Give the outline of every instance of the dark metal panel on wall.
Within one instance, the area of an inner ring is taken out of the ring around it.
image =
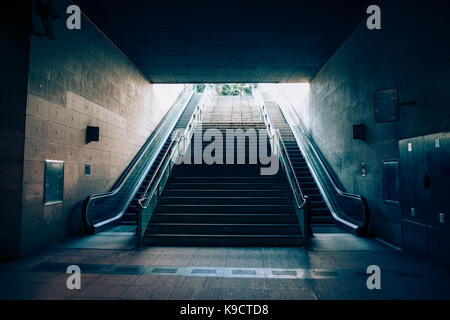
[[[429,179],[429,186],[430,194],[428,216],[428,252],[431,259],[450,265],[450,224],[449,217],[450,201],[449,197],[450,193],[450,132],[424,136],[424,156],[425,166]]]
[[[449,212],[450,194],[450,133],[442,133],[425,136],[424,139],[424,159],[429,186],[428,187],[430,195],[428,218],[429,226],[444,230],[445,231],[450,231],[450,225],[448,217]]]
[[[44,203],[47,204],[59,203],[63,201],[64,172],[64,161],[54,160],[45,160],[44,177]]]
[[[403,247],[407,250],[428,257],[432,260],[437,261],[450,265],[450,220],[449,216],[450,201],[449,197],[450,193],[450,133],[446,132],[402,140],[399,142],[400,164],[401,198],[403,237]]]
[[[402,218],[417,223],[426,225],[427,221],[427,216],[423,201],[426,196],[424,192],[423,179],[425,172],[423,158],[423,137],[417,137],[399,141],[400,165],[401,194],[402,210]]]
[[[399,160],[384,160],[383,163],[383,200],[387,203],[399,205],[400,203],[400,189],[399,166]]]
[[[398,100],[398,89],[385,89],[383,90],[379,90],[374,93],[375,121],[378,122],[386,122],[397,121],[399,117]]]
[[[422,181],[425,173],[423,159],[423,137],[416,137],[399,141],[400,167],[401,195],[402,221],[402,228],[403,246],[405,250],[411,251],[423,256],[427,256],[427,229],[426,196]]]

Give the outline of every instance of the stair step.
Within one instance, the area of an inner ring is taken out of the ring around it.
[[[251,177],[244,176],[190,176],[192,175],[180,176],[179,175],[172,178],[171,182],[182,183],[195,183],[193,182],[202,183],[245,183],[249,184],[258,183],[266,184],[271,183],[278,183],[283,181],[282,177],[274,176],[249,176]]]
[[[236,214],[230,213],[218,214],[214,213],[210,214],[208,213],[204,214],[182,213],[160,213],[152,215],[152,222],[167,222],[190,223],[236,223],[249,224],[247,223],[256,224],[267,224],[271,223],[278,224],[290,224],[298,222],[296,214]]]
[[[211,204],[206,205],[188,204],[161,204],[156,207],[155,212],[160,213],[174,213],[178,212],[187,213],[232,213],[251,214],[255,213],[260,214],[286,214],[295,212],[292,204],[288,204],[272,205],[246,205],[242,204],[238,205],[229,205],[221,204],[223,205]]]
[[[242,234],[249,235],[270,235],[274,234],[283,235],[297,235],[302,233],[298,224],[227,224],[201,223],[203,224],[195,223],[152,223],[149,228],[147,233],[150,235],[155,234],[176,234],[180,235],[184,234],[197,235],[207,235],[213,232],[215,235],[238,235]]]
[[[201,235],[194,235],[162,234],[153,234],[151,235],[145,235],[143,242],[144,245],[164,245],[187,246],[227,246],[225,247],[234,246],[301,246],[304,244],[302,235],[219,235],[215,234]]]
[[[326,226],[324,225],[332,226],[336,226],[334,219],[331,217],[322,217],[324,218],[318,217],[312,217],[311,220],[311,225],[314,226]]]
[[[196,190],[189,189],[165,189],[162,194],[163,197],[178,197],[182,196],[187,195],[194,197],[237,197],[241,196],[250,197],[269,197],[274,196],[278,197],[287,195],[287,189],[281,190],[273,189],[269,189],[265,190],[243,189],[236,190],[232,189],[226,189],[222,188],[214,190],[208,189],[194,189]]]
[[[320,190],[317,188],[307,188],[302,187],[302,192],[305,194],[309,195],[320,194]]]
[[[243,196],[239,197],[208,197],[204,196],[200,197],[189,196],[183,197],[171,197],[162,195],[159,201],[160,205],[172,204],[176,204],[213,205],[230,205],[228,204],[237,205],[241,204],[246,205],[269,205],[279,204],[281,205],[289,202],[291,198],[290,196],[280,196],[276,197],[272,196],[248,197]],[[321,206],[323,202],[316,202],[312,201],[311,203],[312,205]]]
[[[249,189],[263,191],[271,190],[290,191],[289,186],[282,184],[275,184],[269,185],[263,182],[252,182],[248,183],[244,182],[174,182],[172,179],[171,183],[166,186],[165,190],[175,190],[179,189],[190,190],[193,192],[207,188],[211,191],[219,190],[223,189],[228,190],[245,190]]]

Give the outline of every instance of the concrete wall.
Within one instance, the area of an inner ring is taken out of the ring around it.
[[[33,35],[24,38],[29,47],[24,65],[19,65],[25,78],[21,91],[21,118],[17,122],[14,114],[2,119],[2,123],[10,120],[10,125],[2,128],[10,138],[12,132],[17,133],[18,142],[11,142],[17,150],[17,164],[13,167],[17,184],[1,183],[11,189],[12,198],[17,198],[17,203],[11,204],[15,209],[7,211],[9,220],[14,219],[15,235],[20,237],[14,244],[15,248],[10,247],[1,252],[0,257],[5,258],[23,255],[82,231],[80,214],[82,202],[89,194],[108,191],[167,111],[183,87],[176,88],[169,97],[159,98],[153,103],[153,86],[127,58],[113,45],[83,16],[81,30],[67,30],[66,25],[66,9],[70,2],[58,1],[53,3],[62,17],[51,21],[55,39]],[[64,193],[62,203],[44,205],[44,159],[64,160]],[[86,126],[98,126],[100,130],[99,142],[85,143]],[[37,31],[41,23],[39,16],[33,14],[33,31]],[[85,175],[85,164],[91,164],[90,176]],[[3,81],[14,77],[2,75]],[[2,246],[6,237],[2,232]],[[11,84],[11,88],[20,88],[15,84]],[[15,54],[8,50],[8,54]]]
[[[164,110],[168,110],[173,104],[178,97],[181,92],[185,87],[185,84],[152,84],[152,104],[153,108]]]
[[[22,189],[22,180],[24,145],[25,119],[29,42],[29,32],[31,20],[31,8],[21,3],[19,8],[23,11],[23,15],[15,16],[4,15],[0,22],[0,40],[3,48],[0,53],[0,157],[0,258],[12,258],[19,248],[20,220],[21,214],[20,209]]]
[[[383,201],[382,188],[382,160],[399,158],[398,147],[399,139],[450,130],[449,69],[450,48],[448,39],[449,29],[449,21],[443,11],[447,5],[444,1],[421,2],[420,6],[406,1],[385,1],[380,4],[382,15],[382,30],[368,30],[364,21],[351,35],[319,72],[311,83],[310,103],[298,112],[307,118],[306,124],[316,143],[348,191],[363,194],[368,200],[376,235],[397,245],[401,245],[401,211],[399,206],[387,204]],[[385,123],[376,123],[374,115],[374,91],[387,88],[398,88],[400,108],[398,121]],[[363,141],[352,139],[352,124],[365,123],[367,140]],[[360,163],[366,163],[368,173],[364,178],[361,174]]]

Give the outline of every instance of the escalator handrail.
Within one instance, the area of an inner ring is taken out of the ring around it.
[[[281,148],[280,140],[281,136],[278,130],[276,130],[271,117],[268,109],[260,90],[257,89],[255,90],[257,103],[259,103],[260,107],[259,111],[260,111],[264,122],[267,128],[267,132],[269,133],[269,139],[275,139],[277,143],[278,150],[282,150],[287,151],[283,148]],[[297,206],[301,209],[305,203],[307,198],[303,194],[302,190],[296,176],[294,174],[295,184],[296,184],[302,200],[302,204],[299,203],[297,199],[297,192],[295,192],[294,187],[290,180],[290,186],[295,197],[296,198]],[[290,169],[294,172],[294,168],[289,157],[288,162]],[[281,152],[279,157],[285,160]],[[288,173],[286,172],[289,180],[291,179]],[[281,142],[284,148],[284,142]],[[286,151],[286,155],[289,156]]]
[[[147,196],[148,191],[149,189],[153,184],[153,182],[160,171],[162,164],[166,162],[167,156],[173,152],[173,147],[174,145],[179,143],[184,136],[185,135],[180,135],[179,131],[178,131],[176,136],[171,142],[154,172],[151,179],[147,185],[146,189],[143,193],[143,195],[138,201],[139,206],[143,209],[147,209],[148,205],[143,205],[143,201],[147,199],[152,197],[155,191],[158,187],[163,175],[161,174],[160,174],[157,182],[156,183],[152,193],[151,192],[151,196]],[[167,162],[164,167],[163,171],[165,171],[169,162]]]
[[[294,196],[294,198],[296,202],[297,209],[304,209],[307,204],[309,200],[308,196],[304,195],[299,187],[299,184],[295,174],[289,175],[286,171],[286,175],[288,179],[290,188]],[[297,196],[297,192],[296,192],[292,182],[292,177],[294,177],[295,184],[296,184],[299,191]],[[286,161],[285,156],[280,156],[281,159],[285,165],[286,167]],[[293,171],[294,173],[293,169],[292,164],[289,163],[289,161],[287,161],[288,165],[292,173]],[[298,199],[298,194],[302,200],[302,201],[301,205]]]
[[[158,173],[161,171],[164,172],[167,168],[167,167],[170,163],[170,161],[166,162],[167,157],[168,159],[169,152],[170,150],[170,156],[172,156],[173,151],[172,147],[176,144],[178,145],[178,144],[183,136],[179,136],[178,138],[172,141],[169,148],[164,155],[163,159],[160,162],[157,169],[156,169],[148,186],[151,186]],[[159,174],[159,175],[158,179],[154,185],[154,187],[151,192],[150,195],[146,195],[148,194],[148,189],[144,192],[143,196],[137,201],[141,209],[147,209],[149,203],[145,204],[144,205],[144,201],[148,199],[151,199],[158,188],[161,180],[163,176],[163,174]],[[160,170],[161,166],[164,162],[165,163],[164,168]]]
[[[206,100],[208,99],[208,95],[211,88],[210,87],[206,87],[202,95],[202,98],[199,102],[186,127],[184,132],[181,134],[177,131],[176,135],[171,142],[163,156],[158,166],[153,174],[151,179],[141,197],[138,201],[138,205],[139,205],[141,209],[147,209],[148,205],[143,204],[145,200],[152,198],[154,194],[157,189],[162,178],[162,174],[159,175],[158,181],[154,184],[155,186],[152,191],[150,195],[147,195],[157,175],[160,170],[161,166],[166,160],[171,150],[175,144],[178,146],[181,140],[185,141],[190,134],[195,128],[194,121],[201,121],[201,116],[205,102],[203,99]],[[167,162],[162,171],[164,172],[170,162]],[[185,150],[183,150],[183,153],[177,156],[184,156]]]
[[[290,169],[293,174],[295,172],[293,167],[292,162],[286,150],[284,142],[283,142],[280,133],[279,135],[279,130],[275,130],[274,127],[273,122],[269,113],[266,105],[264,100],[260,99],[261,108],[260,111],[262,115],[265,123],[267,121],[266,125],[269,133],[269,139],[273,138],[277,141],[278,150],[280,150],[280,157],[286,165],[286,161],[285,157],[287,157],[287,163]],[[297,198],[297,194],[291,180],[291,176],[287,173],[286,172],[289,181],[291,189],[295,197],[297,204],[298,209],[302,209],[307,201],[308,197],[304,195],[302,191],[299,183],[297,178],[294,174],[292,175],[295,181],[295,185],[297,186],[300,198],[302,199],[302,204],[300,204]]]
[[[269,139],[275,139],[278,148],[277,149],[281,151],[279,156],[285,164],[287,163],[291,171],[291,172],[295,172],[293,168],[292,162],[290,160],[289,156],[286,151],[284,143],[281,139],[281,136],[278,131],[274,129],[274,125],[264,100],[262,97],[263,96],[259,97],[261,94],[259,90],[255,90],[257,94],[256,95],[258,99],[261,106],[260,111],[267,128],[269,135]],[[299,183],[297,177],[293,174],[296,187],[297,185],[299,195],[301,199],[301,205],[299,201],[297,193],[293,184],[291,180],[293,178],[286,172],[291,190],[293,192],[294,196],[298,209],[302,209],[305,205],[307,203],[308,197],[304,195],[302,191]],[[288,157],[286,162],[286,155]]]
[[[283,99],[289,106],[291,113],[293,113],[297,124],[300,126],[302,133],[310,148],[314,154],[315,158],[319,161],[320,166],[324,169],[328,179],[337,193],[344,197],[347,197],[359,200],[361,202],[361,206],[363,210],[362,214],[363,220],[358,226],[353,223],[339,217],[338,221],[342,219],[344,223],[358,230],[366,233],[369,222],[369,211],[367,201],[363,196],[346,192],[340,189],[334,179],[329,170],[328,166],[325,165],[321,157],[318,153],[315,146],[312,144],[311,139],[307,133],[306,129],[303,123],[299,118],[295,111],[294,107],[288,98],[286,97],[284,92],[280,89],[280,95]],[[346,215],[347,219],[355,220],[347,216]],[[302,145],[304,141],[300,141]]]
[[[283,140],[279,131],[280,130],[276,130],[278,143],[281,143],[282,148],[280,148],[284,154],[284,156],[287,160],[290,169],[292,173],[294,173],[294,167],[290,158],[289,154],[288,154]],[[297,205],[299,209],[303,208],[306,202],[308,197],[304,195],[301,189],[300,184],[295,174],[293,174],[294,182],[298,189],[303,202],[300,206],[297,200]],[[292,186],[291,187],[291,188],[294,193],[294,190]]]
[[[292,183],[292,178],[285,168],[286,173],[292,193],[293,193],[297,208],[299,210],[303,209],[303,235],[305,242],[305,248],[309,247],[310,238],[313,236],[313,231],[311,225],[312,219],[311,206],[311,202],[309,196],[303,194],[300,184],[296,176],[292,162],[284,144],[284,142],[278,129],[277,131],[278,145],[281,141],[285,155],[283,157],[280,151],[280,158],[284,164],[286,169],[286,157],[288,160],[289,167],[295,182],[301,198],[303,202],[300,204],[298,200],[297,194]]]
[[[136,155],[133,159],[130,164],[115,183],[111,191],[119,187],[123,180],[126,180],[129,172],[134,168],[134,164],[137,163],[140,158],[141,154],[143,154],[146,149],[146,146],[150,144],[156,136],[160,129],[163,125],[168,117],[175,108],[183,95],[185,87],[182,92],[177,96],[177,98],[170,108],[163,117],[153,131],[145,143],[140,149]],[[104,192],[107,193],[109,192]],[[103,193],[98,193],[101,194]]]
[[[179,150],[175,157],[184,157],[188,149],[189,145],[186,145],[186,140],[190,138],[197,124],[202,121],[202,115],[206,102],[209,98],[209,94],[212,89],[208,85],[203,92],[202,96],[195,109],[183,133],[180,135],[180,131],[176,131],[176,135],[172,140],[162,158],[151,179],[141,197],[137,202],[138,206],[137,229],[136,228],[137,241],[137,245],[141,247],[142,234],[142,230],[146,230],[150,219],[149,217],[144,224],[142,219],[143,213],[149,206],[156,192],[158,191],[158,196],[157,201],[162,191],[160,188],[161,181],[166,171],[169,168],[169,176],[171,167],[168,167],[172,162],[174,150]],[[180,143],[183,139],[184,142],[182,152],[180,152]],[[154,182],[157,175],[158,179]],[[161,170],[161,168],[164,163],[164,166]],[[150,187],[151,189],[149,194]]]
[[[145,153],[161,131],[169,118],[169,115],[175,110],[179,103],[185,95],[192,94],[194,93],[194,86],[186,86],[183,90],[179,95],[169,110],[160,122],[147,141],[144,145],[140,150],[138,154],[133,160],[133,162],[125,174],[121,176],[121,182],[112,190],[106,192],[93,194],[89,195],[84,201],[81,215],[84,226],[89,229],[93,227],[89,222],[88,213],[88,209],[91,202],[95,199],[103,198],[112,196],[118,193],[124,185],[137,165],[142,159]],[[100,223],[96,223],[102,225],[112,220],[116,220],[115,216]],[[162,139],[160,146],[165,143],[165,139]]]
[[[311,216],[311,203],[309,197],[303,194],[300,184],[296,176],[292,162],[285,146],[284,142],[278,129],[275,129],[272,119],[260,90],[256,89],[256,97],[261,106],[260,109],[261,115],[269,133],[269,139],[274,139],[277,145],[275,150],[272,151],[280,150],[279,155],[279,159],[283,164],[287,179],[295,201],[295,204],[298,210],[303,210],[303,222],[301,226],[305,242],[304,244],[306,248],[309,247],[310,238],[313,233],[311,226],[312,217]],[[292,178],[294,179],[298,192],[295,189],[293,181],[292,183]],[[292,174],[288,173],[288,166],[290,171]],[[298,200],[300,196],[301,201]]]

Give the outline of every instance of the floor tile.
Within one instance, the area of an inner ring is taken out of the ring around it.
[[[267,293],[265,289],[259,289],[237,288],[222,288],[220,292],[219,299],[224,300],[267,300],[268,298]]]
[[[315,294],[312,290],[304,289],[299,288],[301,289],[267,289],[269,301],[270,300],[317,300],[317,296]]]
[[[220,288],[208,287],[210,288],[194,287],[183,287],[177,286],[172,292],[169,299],[176,300],[216,300],[219,298]]]
[[[120,297],[121,299],[140,300],[166,300],[170,295],[175,287],[171,285],[167,285],[163,286],[160,285],[156,286],[146,286],[138,285],[140,286],[133,285],[127,287],[126,291],[121,294]]]

